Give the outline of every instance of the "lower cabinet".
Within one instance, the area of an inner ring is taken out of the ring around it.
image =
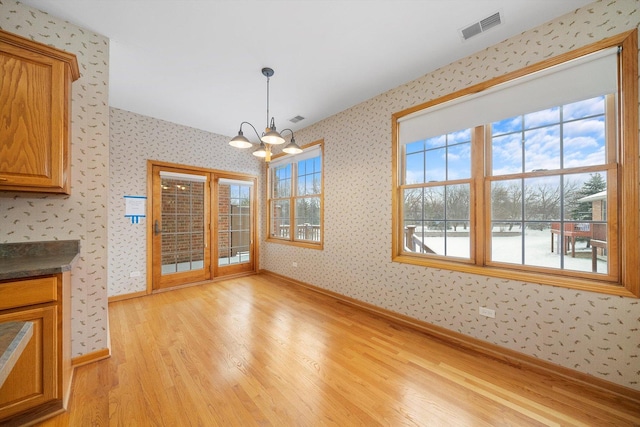
[[[29,424],[61,412],[65,409],[70,387],[71,375],[68,299],[69,293],[69,272],[58,274],[11,281],[0,281],[0,323],[9,322],[31,322],[33,326],[33,333],[22,353],[0,389],[0,425],[17,426]]]
[[[4,419],[56,399],[56,357],[55,344],[57,315],[55,306],[26,310],[8,314],[0,315],[0,322],[9,322],[13,321],[26,322],[33,322],[33,334],[29,342],[0,390],[0,419]]]

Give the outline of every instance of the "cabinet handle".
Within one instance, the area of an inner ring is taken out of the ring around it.
[[[4,178],[0,177],[0,181],[8,181],[8,178]]]

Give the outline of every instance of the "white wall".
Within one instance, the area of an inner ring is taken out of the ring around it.
[[[14,194],[0,194],[0,243],[76,239],[81,241],[80,258],[71,271],[72,357],[108,348],[107,277],[107,218],[109,163],[109,130],[108,83],[109,43],[108,39],[11,0],[0,0],[0,29],[74,53],[77,57],[81,76],[72,86],[71,196]]]
[[[324,250],[320,251],[262,242],[262,268],[405,315],[623,385],[640,390],[640,305],[639,300],[402,264],[391,262],[391,169],[391,114],[610,36],[638,27],[640,17],[637,0],[606,1],[595,3],[444,67],[338,114],[295,134],[300,145],[321,138],[325,139],[325,235]],[[479,305],[496,309],[496,319],[478,316]]]

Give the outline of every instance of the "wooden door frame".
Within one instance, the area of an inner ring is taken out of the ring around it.
[[[253,271],[244,274],[255,274],[259,269],[259,237],[258,222],[257,218],[260,211],[257,188],[258,182],[258,177],[253,175],[200,167],[189,165],[153,160],[147,160],[147,194],[148,196],[146,208],[146,275],[147,279],[146,284],[146,294],[151,294],[154,292],[153,285],[153,170],[154,166],[169,168],[186,169],[194,171],[210,173],[210,183],[218,182],[214,178],[221,177],[233,179],[250,181],[254,182],[253,194],[254,198],[254,212],[250,220],[254,231],[252,239],[253,245],[252,254],[254,258]],[[217,281],[231,276],[216,277],[214,273],[214,266],[218,263],[214,258],[217,254],[217,241],[216,246],[210,250],[210,269],[211,273],[209,281]],[[210,211],[209,226],[210,226],[208,235],[211,242],[215,234],[211,228],[213,225],[213,219],[214,210],[212,205]],[[213,196],[213,184],[210,187],[210,195]],[[210,204],[213,205],[214,198],[210,197]],[[215,211],[217,214],[217,199],[216,201]]]

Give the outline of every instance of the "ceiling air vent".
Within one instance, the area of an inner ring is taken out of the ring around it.
[[[298,115],[290,119],[290,122],[294,123],[301,122],[299,121],[304,120],[304,117]]]
[[[460,30],[463,40],[468,40],[468,39],[481,33],[502,23],[502,18],[499,12],[498,12],[486,18],[485,18],[478,22],[472,24]]]

